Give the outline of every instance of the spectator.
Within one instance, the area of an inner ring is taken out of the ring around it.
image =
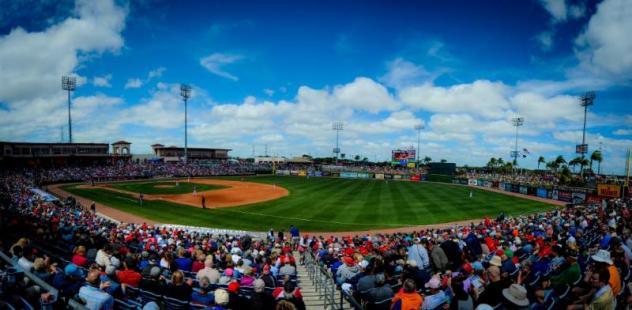
[[[295,287],[294,283],[290,281],[285,281],[283,288],[277,288],[273,291],[272,296],[275,300],[278,305],[282,301],[286,301],[290,302],[294,305],[296,309],[301,310],[305,310],[305,306],[302,295],[299,289]]]
[[[434,269],[439,271],[444,272],[448,264],[448,259],[445,253],[441,247],[439,246],[434,246],[433,242],[428,240],[425,244],[428,250],[431,252],[432,262]]]
[[[185,278],[183,272],[178,270],[173,273],[171,279],[171,283],[167,285],[164,291],[165,295],[169,297],[188,302],[191,296],[192,290],[191,286],[192,280],[189,279],[188,282],[185,282]]]
[[[93,310],[109,310],[114,308],[114,298],[103,290],[108,288],[110,284],[109,282],[100,282],[100,274],[98,270],[90,270],[86,278],[86,285],[80,288],[78,296],[85,304],[86,308]]]
[[[500,270],[498,266],[492,264],[487,270],[487,274],[489,278],[489,283],[479,297],[477,302],[487,304],[492,306],[496,306],[502,302],[502,291],[506,288],[505,284],[501,279]],[[498,257],[497,261],[501,260]]]
[[[213,257],[210,255],[208,256],[207,256],[204,262],[205,267],[197,272],[196,278],[199,280],[204,277],[208,278],[210,284],[217,284],[220,278],[220,274],[218,270],[214,267],[213,261]]]
[[[206,306],[210,306],[214,304],[215,300],[214,295],[211,290],[209,280],[207,277],[202,277],[199,281],[199,286],[197,289],[193,289],[190,300],[191,303],[194,304]]]
[[[260,310],[273,309],[274,305],[274,300],[271,295],[265,292],[265,284],[262,279],[258,279],[254,281],[254,292],[252,298],[252,308],[250,309],[256,310]]]
[[[85,246],[78,246],[73,252],[72,263],[80,267],[85,267],[88,265],[88,261],[86,257],[86,250]]]
[[[423,302],[423,297],[417,292],[417,288],[415,283],[412,279],[408,279],[404,281],[404,282],[400,290],[393,298],[391,302],[391,310],[400,310],[419,309]]]
[[[129,258],[124,261],[124,269],[116,273],[116,275],[122,285],[128,285],[134,287],[138,287],[142,279],[142,275],[135,270],[134,267],[136,264],[132,258]]]
[[[426,269],[430,268],[430,263],[428,253],[425,247],[421,243],[420,238],[416,237],[414,240],[414,244],[408,248],[408,256],[407,260],[415,260],[416,264],[419,269]]]
[[[161,294],[166,286],[166,282],[161,274],[162,274],[161,268],[157,266],[153,266],[150,271],[149,277],[144,277],[139,284],[139,288],[157,294]]]
[[[394,293],[390,285],[386,281],[384,273],[378,273],[375,277],[375,287],[368,290],[367,297],[370,302],[379,302],[384,300],[393,298]]]

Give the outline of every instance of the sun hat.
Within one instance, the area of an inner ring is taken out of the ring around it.
[[[227,305],[229,301],[229,296],[225,289],[216,289],[214,293],[215,300],[216,304],[221,305]]]
[[[610,256],[610,252],[606,250],[600,250],[595,254],[590,257],[594,260],[594,261],[606,263],[611,265],[614,263],[613,262]]]
[[[505,298],[514,304],[520,306],[529,306],[529,301],[527,297],[527,290],[522,286],[518,284],[512,284],[509,288],[503,289],[502,293]]]
[[[493,307],[487,304],[480,304],[474,309],[477,310],[493,310]]]
[[[496,255],[494,255],[491,259],[489,263],[491,265],[499,267],[502,265],[502,261],[500,257]]]

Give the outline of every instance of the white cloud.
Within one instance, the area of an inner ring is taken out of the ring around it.
[[[268,96],[270,97],[274,95],[275,91],[271,89],[267,88],[265,90],[264,88],[264,93]]]
[[[238,81],[238,77],[234,75],[223,70],[223,67],[237,62],[243,59],[243,55],[218,53],[215,53],[200,59],[200,64],[210,72],[214,74],[234,81]]]
[[[156,69],[149,72],[147,77],[147,81],[151,80],[155,78],[161,77],[164,72],[166,71],[166,68],[162,67],[160,67]]]
[[[506,98],[508,90],[507,86],[500,82],[493,82],[485,80],[478,80],[470,84],[461,84],[448,87],[441,87],[426,83],[420,86],[415,86],[402,89],[399,94],[400,99],[405,103],[413,107],[436,113],[469,113],[486,117],[503,117],[510,104]]]
[[[112,75],[110,74],[107,75],[99,77],[94,77],[93,80],[93,85],[97,87],[105,87],[109,88],[111,87],[110,80],[112,79]]]
[[[423,81],[427,81],[432,80],[431,74],[422,67],[413,63],[400,58],[397,58],[387,63],[388,70],[386,74],[380,78],[380,81],[391,87],[399,88],[413,84],[418,84]]]
[[[629,38],[632,31],[632,2],[627,0],[606,0],[597,5],[597,11],[591,18],[586,28],[578,37],[575,42],[577,56],[580,61],[580,71],[574,74],[581,75],[587,72],[600,76],[604,76],[616,81],[624,81],[632,79],[632,42]]]
[[[561,95],[552,97],[546,97],[540,94],[535,93],[523,92],[516,95],[510,99],[513,107],[515,108],[519,115],[524,117],[530,122],[546,125],[541,122],[550,123],[553,127],[559,120],[576,121],[582,120],[583,115],[583,110],[579,104],[578,97],[565,95]]]
[[[627,136],[632,136],[632,129],[618,129],[613,132],[614,135]]]
[[[105,52],[117,52],[123,47],[124,41],[121,33],[125,26],[127,9],[116,5],[113,1],[85,1],[81,0],[76,3],[74,15],[39,32],[28,32],[21,28],[15,28],[8,34],[0,37],[0,55],[1,63],[0,78],[3,82],[0,92],[0,102],[5,102],[7,109],[0,112],[0,139],[12,139],[40,131],[41,126],[57,127],[65,121],[64,113],[65,97],[60,88],[61,75],[72,73],[81,63],[82,56],[97,56]],[[86,81],[85,77],[78,76],[77,83],[82,86]]]
[[[395,110],[399,105],[384,86],[371,79],[363,77],[358,77],[353,82],[340,86],[336,86],[333,91],[333,97],[344,106],[374,113],[386,110]]]
[[[545,31],[536,36],[536,39],[540,45],[540,46],[543,51],[547,51],[551,50],[553,43],[553,35],[554,35],[552,31]]]
[[[572,1],[564,0],[540,0],[541,3],[547,11],[551,14],[553,23],[558,23],[566,21],[569,17],[575,19],[582,17],[585,13],[585,6],[581,3],[574,4],[570,3]]]
[[[143,83],[143,81],[137,78],[130,78],[126,83],[124,88],[127,89],[134,88],[138,88],[142,87]]]

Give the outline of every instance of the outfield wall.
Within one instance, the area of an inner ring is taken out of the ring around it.
[[[430,174],[429,175],[409,174],[369,173],[346,171],[342,170],[337,172],[302,170],[277,170],[275,175],[288,176],[325,177],[352,179],[400,180],[398,181],[424,181],[448,183],[477,187],[482,187],[496,189],[507,192],[555,200],[565,202],[570,204],[599,203],[603,199],[614,198],[602,193],[621,193],[621,190],[614,189],[612,185],[604,186],[598,191],[592,189],[557,186],[536,186],[471,178],[456,178],[451,176]]]

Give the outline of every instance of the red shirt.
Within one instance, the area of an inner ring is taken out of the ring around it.
[[[195,273],[202,269],[204,269],[204,263],[203,263],[199,261],[194,261],[192,264],[192,266],[191,271]]]
[[[125,269],[127,270],[120,271],[116,274],[121,284],[126,284],[134,287],[138,287],[139,284],[142,279],[142,275],[139,273],[135,271],[130,269]]]
[[[81,267],[85,267],[87,265],[88,261],[86,257],[79,255],[74,255],[72,258],[72,263],[76,265]]]

